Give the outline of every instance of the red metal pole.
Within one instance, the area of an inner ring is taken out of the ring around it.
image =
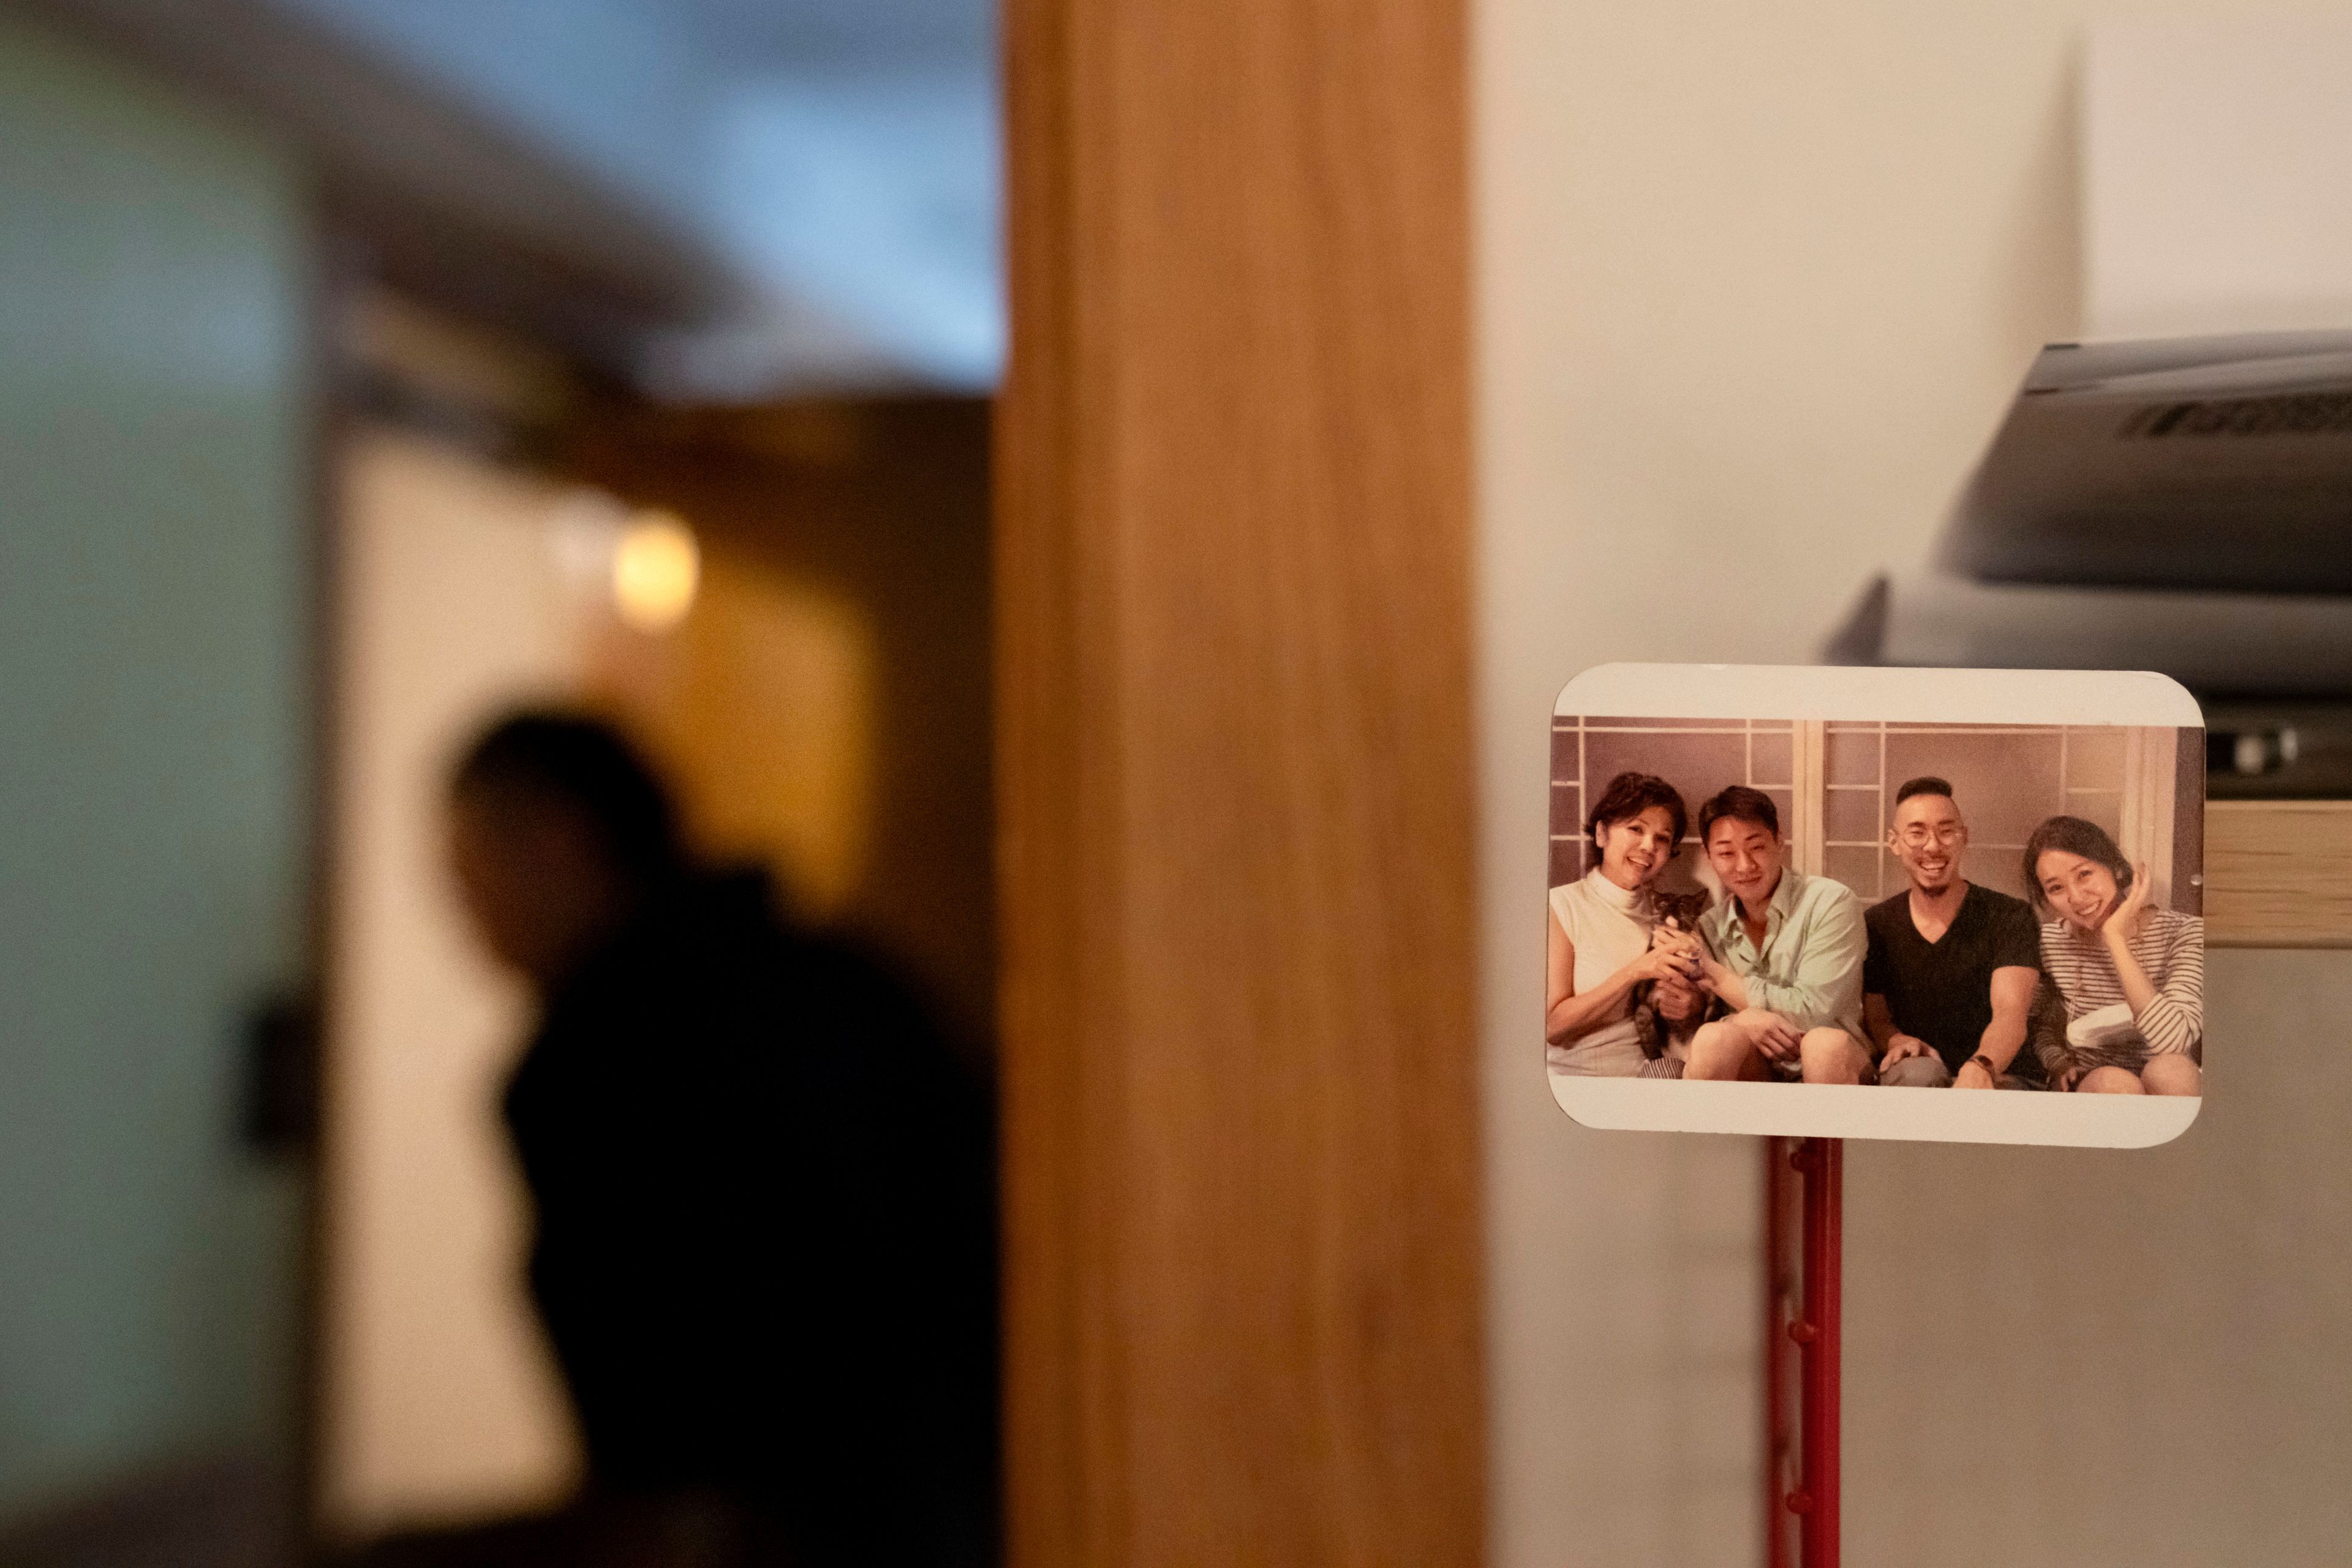
[[[1763,1518],[1766,1568],[1792,1568],[1790,1521],[1785,1500],[1790,1488],[1789,1459],[1791,1435],[1789,1428],[1786,1330],[1790,1277],[1789,1208],[1790,1170],[1788,1140],[1778,1136],[1763,1138],[1764,1165],[1762,1371],[1764,1384]]]
[[[1840,1139],[1809,1139],[1792,1161],[1804,1175],[1804,1310],[1789,1332],[1801,1346],[1801,1423],[1802,1429],[1802,1467],[1799,1489],[1789,1499],[1789,1507],[1800,1516],[1801,1568],[1836,1568],[1839,1563],[1840,1385],[1843,1147]]]

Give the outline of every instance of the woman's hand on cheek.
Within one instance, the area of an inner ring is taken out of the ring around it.
[[[2134,864],[2132,886],[2123,894],[2101,926],[2104,931],[2127,940],[2133,935],[2139,914],[2148,905],[2151,885],[2146,864]]]

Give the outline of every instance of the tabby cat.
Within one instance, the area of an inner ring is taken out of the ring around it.
[[[1685,893],[1654,890],[1650,898],[1657,919],[1652,933],[1652,948],[1658,946],[1660,934],[1667,931],[1695,932],[1711,900],[1703,889]],[[1666,1034],[1653,1000],[1656,982],[1643,981],[1634,988],[1633,1018],[1644,1058],[1657,1063],[1664,1056]],[[1701,1014],[1690,1022],[1691,1027],[1708,1019],[1720,1005],[1717,998],[1703,995]]]

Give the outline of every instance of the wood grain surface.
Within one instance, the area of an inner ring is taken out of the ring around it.
[[[1018,1564],[1475,1563],[1481,1554],[1484,1500],[1472,782],[1465,26],[1461,0],[1013,0],[1005,13],[1013,350],[998,424],[997,700],[1012,1560]]]
[[[2352,801],[2209,802],[2205,820],[2205,915],[2209,945],[2220,947],[2352,947]]]

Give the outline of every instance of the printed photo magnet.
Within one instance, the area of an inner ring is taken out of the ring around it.
[[[1552,717],[1544,1052],[1551,1093],[1572,1118],[1592,1128],[2127,1147],[2167,1142],[2194,1121],[2204,1092],[2203,726],[2196,700],[2173,680],[2150,673],[1621,664],[1588,669],[1562,689]]]

